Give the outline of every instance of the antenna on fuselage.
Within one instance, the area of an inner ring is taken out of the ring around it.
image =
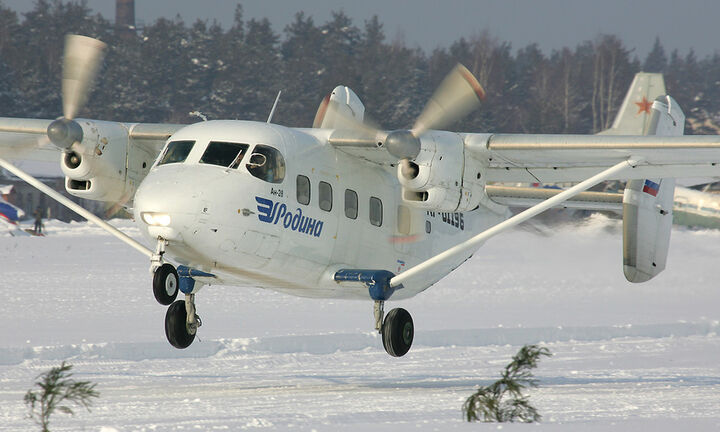
[[[278,93],[276,98],[271,109],[269,116],[266,123],[270,123],[272,119],[279,100],[282,92],[281,89]]]

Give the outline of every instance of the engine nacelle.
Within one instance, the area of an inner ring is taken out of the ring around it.
[[[139,146],[129,146],[129,130],[126,124],[90,120],[76,119],[83,131],[83,139],[79,146],[75,145],[68,151],[62,154],[61,161],[62,170],[66,177],[65,185],[68,192],[75,196],[87,199],[112,202],[125,202],[134,195],[135,189],[149,169],[154,155],[148,154]],[[130,148],[134,154],[128,154]]]
[[[483,193],[484,181],[475,176],[475,170],[466,170],[466,164],[463,139],[458,134],[444,131],[430,131],[422,135],[419,155],[414,160],[411,174],[403,173],[402,165],[398,164],[397,175],[403,189],[402,198],[406,204],[424,209],[442,212],[459,212],[472,210],[478,206]]]

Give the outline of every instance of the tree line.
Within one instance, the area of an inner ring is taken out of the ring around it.
[[[658,38],[651,52],[642,60],[615,35],[600,35],[594,39],[544,54],[535,43],[517,49],[482,30],[429,52],[386,37],[381,20],[376,16],[359,24],[342,12],[333,12],[328,22],[320,23],[300,11],[281,33],[274,31],[268,19],[245,19],[239,4],[231,28],[222,28],[218,23],[199,20],[189,25],[179,18],[160,18],[129,37],[115,30],[112,22],[88,8],[85,1],[37,0],[34,9],[20,16],[0,2],[0,116],[54,118],[61,114],[60,85],[64,34],[75,33],[96,37],[110,45],[101,76],[82,116],[117,121],[189,123],[199,120],[188,113],[198,111],[210,119],[241,119],[265,121],[278,90],[284,91],[273,121],[287,126],[310,127],[321,99],[339,83],[351,87],[366,105],[366,112],[386,129],[409,128],[442,78],[458,61],[470,68],[488,93],[481,109],[449,128],[467,132],[593,133],[609,127],[636,71],[664,72],[668,91],[681,104],[688,118],[686,133],[716,133],[720,106],[720,53],[698,59],[694,52],[667,54]]]

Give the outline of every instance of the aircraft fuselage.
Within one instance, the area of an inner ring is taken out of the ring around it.
[[[313,129],[294,129],[271,124],[242,121],[213,121],[191,125],[175,133],[168,142],[192,142],[192,148],[181,162],[162,163],[164,151],[138,189],[134,206],[135,218],[144,234],[152,240],[162,237],[168,241],[167,254],[178,263],[216,275],[220,284],[263,287],[299,296],[369,299],[367,289],[357,285],[337,284],[331,276],[341,268],[386,270],[397,274],[505,219],[505,212],[483,207],[464,213],[445,213],[429,212],[403,204],[394,168],[358,159],[326,144],[329,131]],[[225,161],[204,162],[211,142],[247,145],[247,149],[232,167]],[[464,261],[469,254],[439,270],[436,277],[413,280],[395,293],[393,298],[408,298],[426,289]],[[265,161],[252,153],[263,152],[257,145],[276,149],[285,166],[272,166],[277,171],[270,180],[253,171],[252,164]],[[147,212],[169,215],[170,221],[166,226],[149,226],[141,215]]]

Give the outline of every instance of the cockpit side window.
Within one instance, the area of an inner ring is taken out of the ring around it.
[[[168,144],[166,150],[158,164],[159,165],[174,163],[181,163],[185,161],[193,147],[196,141],[174,141],[169,143]]]
[[[244,144],[224,142],[216,142],[212,141],[208,146],[200,160],[200,163],[217,165],[228,168],[238,168],[242,159],[249,147],[249,144]]]
[[[272,183],[281,183],[285,175],[285,164],[283,156],[276,148],[260,144],[255,146],[248,162],[246,166],[251,175],[265,181]]]

